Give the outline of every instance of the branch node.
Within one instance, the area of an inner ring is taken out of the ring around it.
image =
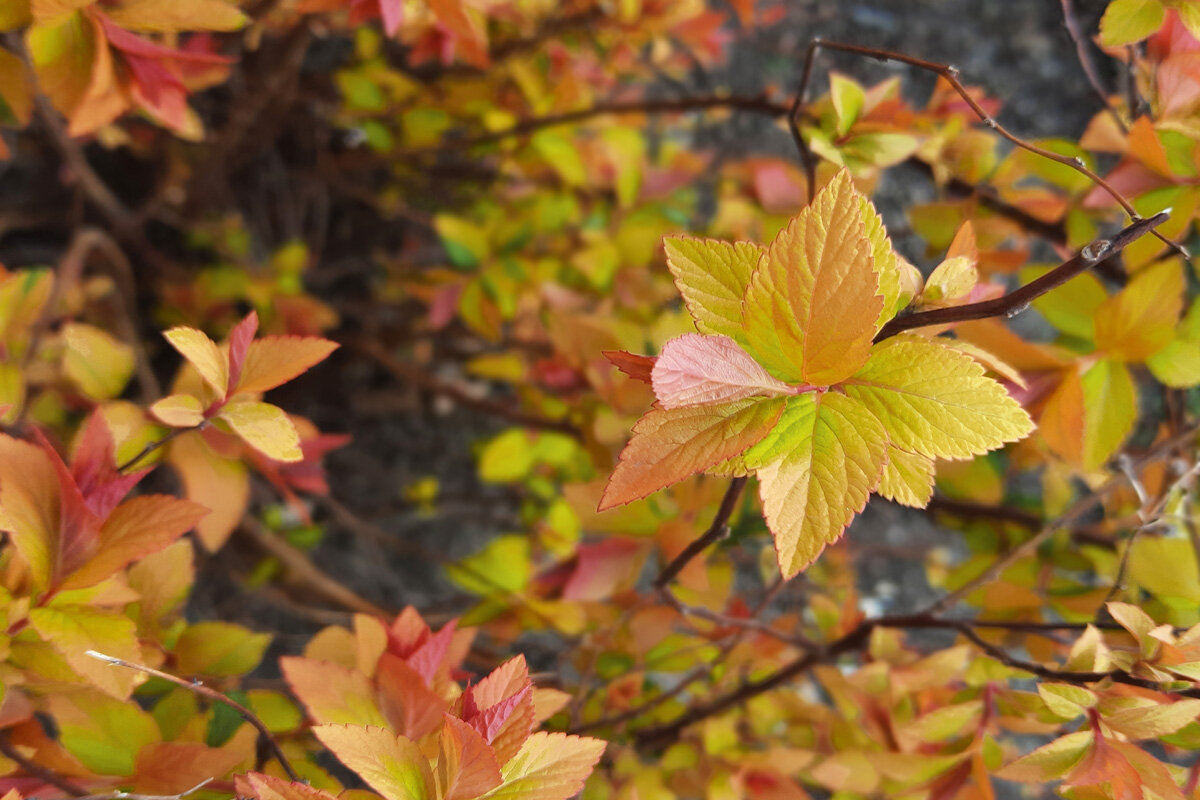
[[[1089,265],[1097,263],[1110,254],[1112,247],[1112,241],[1107,239],[1097,239],[1084,247],[1080,252],[1082,258]]]

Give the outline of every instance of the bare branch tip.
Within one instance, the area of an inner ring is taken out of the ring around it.
[[[84,652],[86,655],[114,666],[126,666],[126,661],[104,654],[94,650],[88,650]]]

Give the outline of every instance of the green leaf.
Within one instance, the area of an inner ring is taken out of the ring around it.
[[[1116,47],[1137,42],[1148,37],[1160,28],[1164,19],[1164,9],[1161,0],[1114,0],[1108,6],[1100,22],[1100,43],[1107,47]]]

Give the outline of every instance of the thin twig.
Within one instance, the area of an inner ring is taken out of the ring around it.
[[[992,563],[979,574],[928,607],[924,613],[934,614],[945,610],[993,579],[1022,558],[1034,551],[1058,531],[1068,527],[1075,521],[1090,512],[1112,493],[1127,484],[1127,477],[1123,474],[1116,474],[1100,487],[1076,503],[1072,508],[1025,541]],[[1192,426],[1178,435],[1160,444],[1135,463],[1135,470],[1140,470],[1196,435],[1198,426]]]
[[[390,619],[392,615],[364,598],[320,569],[305,553],[289,544],[250,516],[242,520],[240,528],[257,546],[280,561],[287,571],[306,588],[350,611]]]
[[[657,589],[663,589],[697,556],[709,546],[729,534],[729,521],[737,507],[748,479],[743,476],[732,479],[723,497],[717,512],[708,529],[699,537],[691,542],[670,562],[662,570],[652,585]]]
[[[1123,133],[1128,133],[1128,126],[1110,102],[1110,98],[1101,81],[1094,61],[1088,48],[1088,39],[1080,24],[1071,0],[1061,0],[1064,24],[1068,34],[1075,46],[1078,61],[1092,90]]]
[[[971,320],[1014,315],[1025,309],[1037,298],[1101,262],[1117,255],[1128,245],[1169,218],[1168,210],[1147,218],[1138,220],[1120,231],[1110,239],[1098,239],[1083,248],[1074,256],[1040,277],[999,298],[956,306],[933,309],[896,317],[883,326],[874,339],[877,343],[904,331],[926,326],[949,324]]]
[[[955,67],[900,53],[867,46],[816,39],[811,40],[805,59],[805,66],[790,119],[793,135],[798,133],[798,116],[803,109],[811,74],[811,62],[817,50],[822,48],[855,54],[883,61],[894,61],[934,73],[946,81],[971,109],[986,127],[991,129],[1017,147],[1075,170],[1106,191],[1135,222],[1142,219],[1130,202],[1106,180],[1085,165],[1082,159],[1056,153],[1028,142],[1012,133],[993,118],[979,103],[959,80],[959,70]],[[801,146],[801,156],[811,188],[815,180],[815,165],[810,149]],[[1186,249],[1155,231],[1154,235],[1186,258],[1190,257]]]
[[[146,794],[117,791],[83,796],[78,800],[181,800],[213,783],[214,778],[207,778],[181,793],[164,795]]]
[[[113,657],[90,649],[86,654],[96,659],[114,666],[132,669],[163,680],[183,688],[202,698],[228,706],[240,715],[258,731],[261,738],[290,779],[295,782],[303,780],[292,766],[270,730],[251,710],[220,692],[204,685],[198,681],[190,681],[148,666]]]
[[[209,421],[205,420],[194,426],[175,428],[159,439],[148,443],[135,455],[117,467],[118,472],[124,472],[135,466],[150,454],[163,447],[178,437],[186,433],[200,430],[207,425]]]
[[[29,759],[16,748],[11,741],[9,731],[0,729],[0,753],[18,765],[28,774],[59,790],[72,797],[82,798],[87,796],[88,792],[69,780],[50,769]]]

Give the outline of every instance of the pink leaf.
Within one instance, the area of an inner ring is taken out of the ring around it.
[[[229,335],[229,387],[236,387],[240,378],[247,352],[257,330],[259,320],[255,311],[251,311],[243,320],[233,327]]]
[[[662,407],[667,409],[727,402],[758,396],[775,396],[801,393],[803,387],[793,387],[773,377],[732,339],[724,336],[687,334],[666,343],[652,370],[652,385]]]

